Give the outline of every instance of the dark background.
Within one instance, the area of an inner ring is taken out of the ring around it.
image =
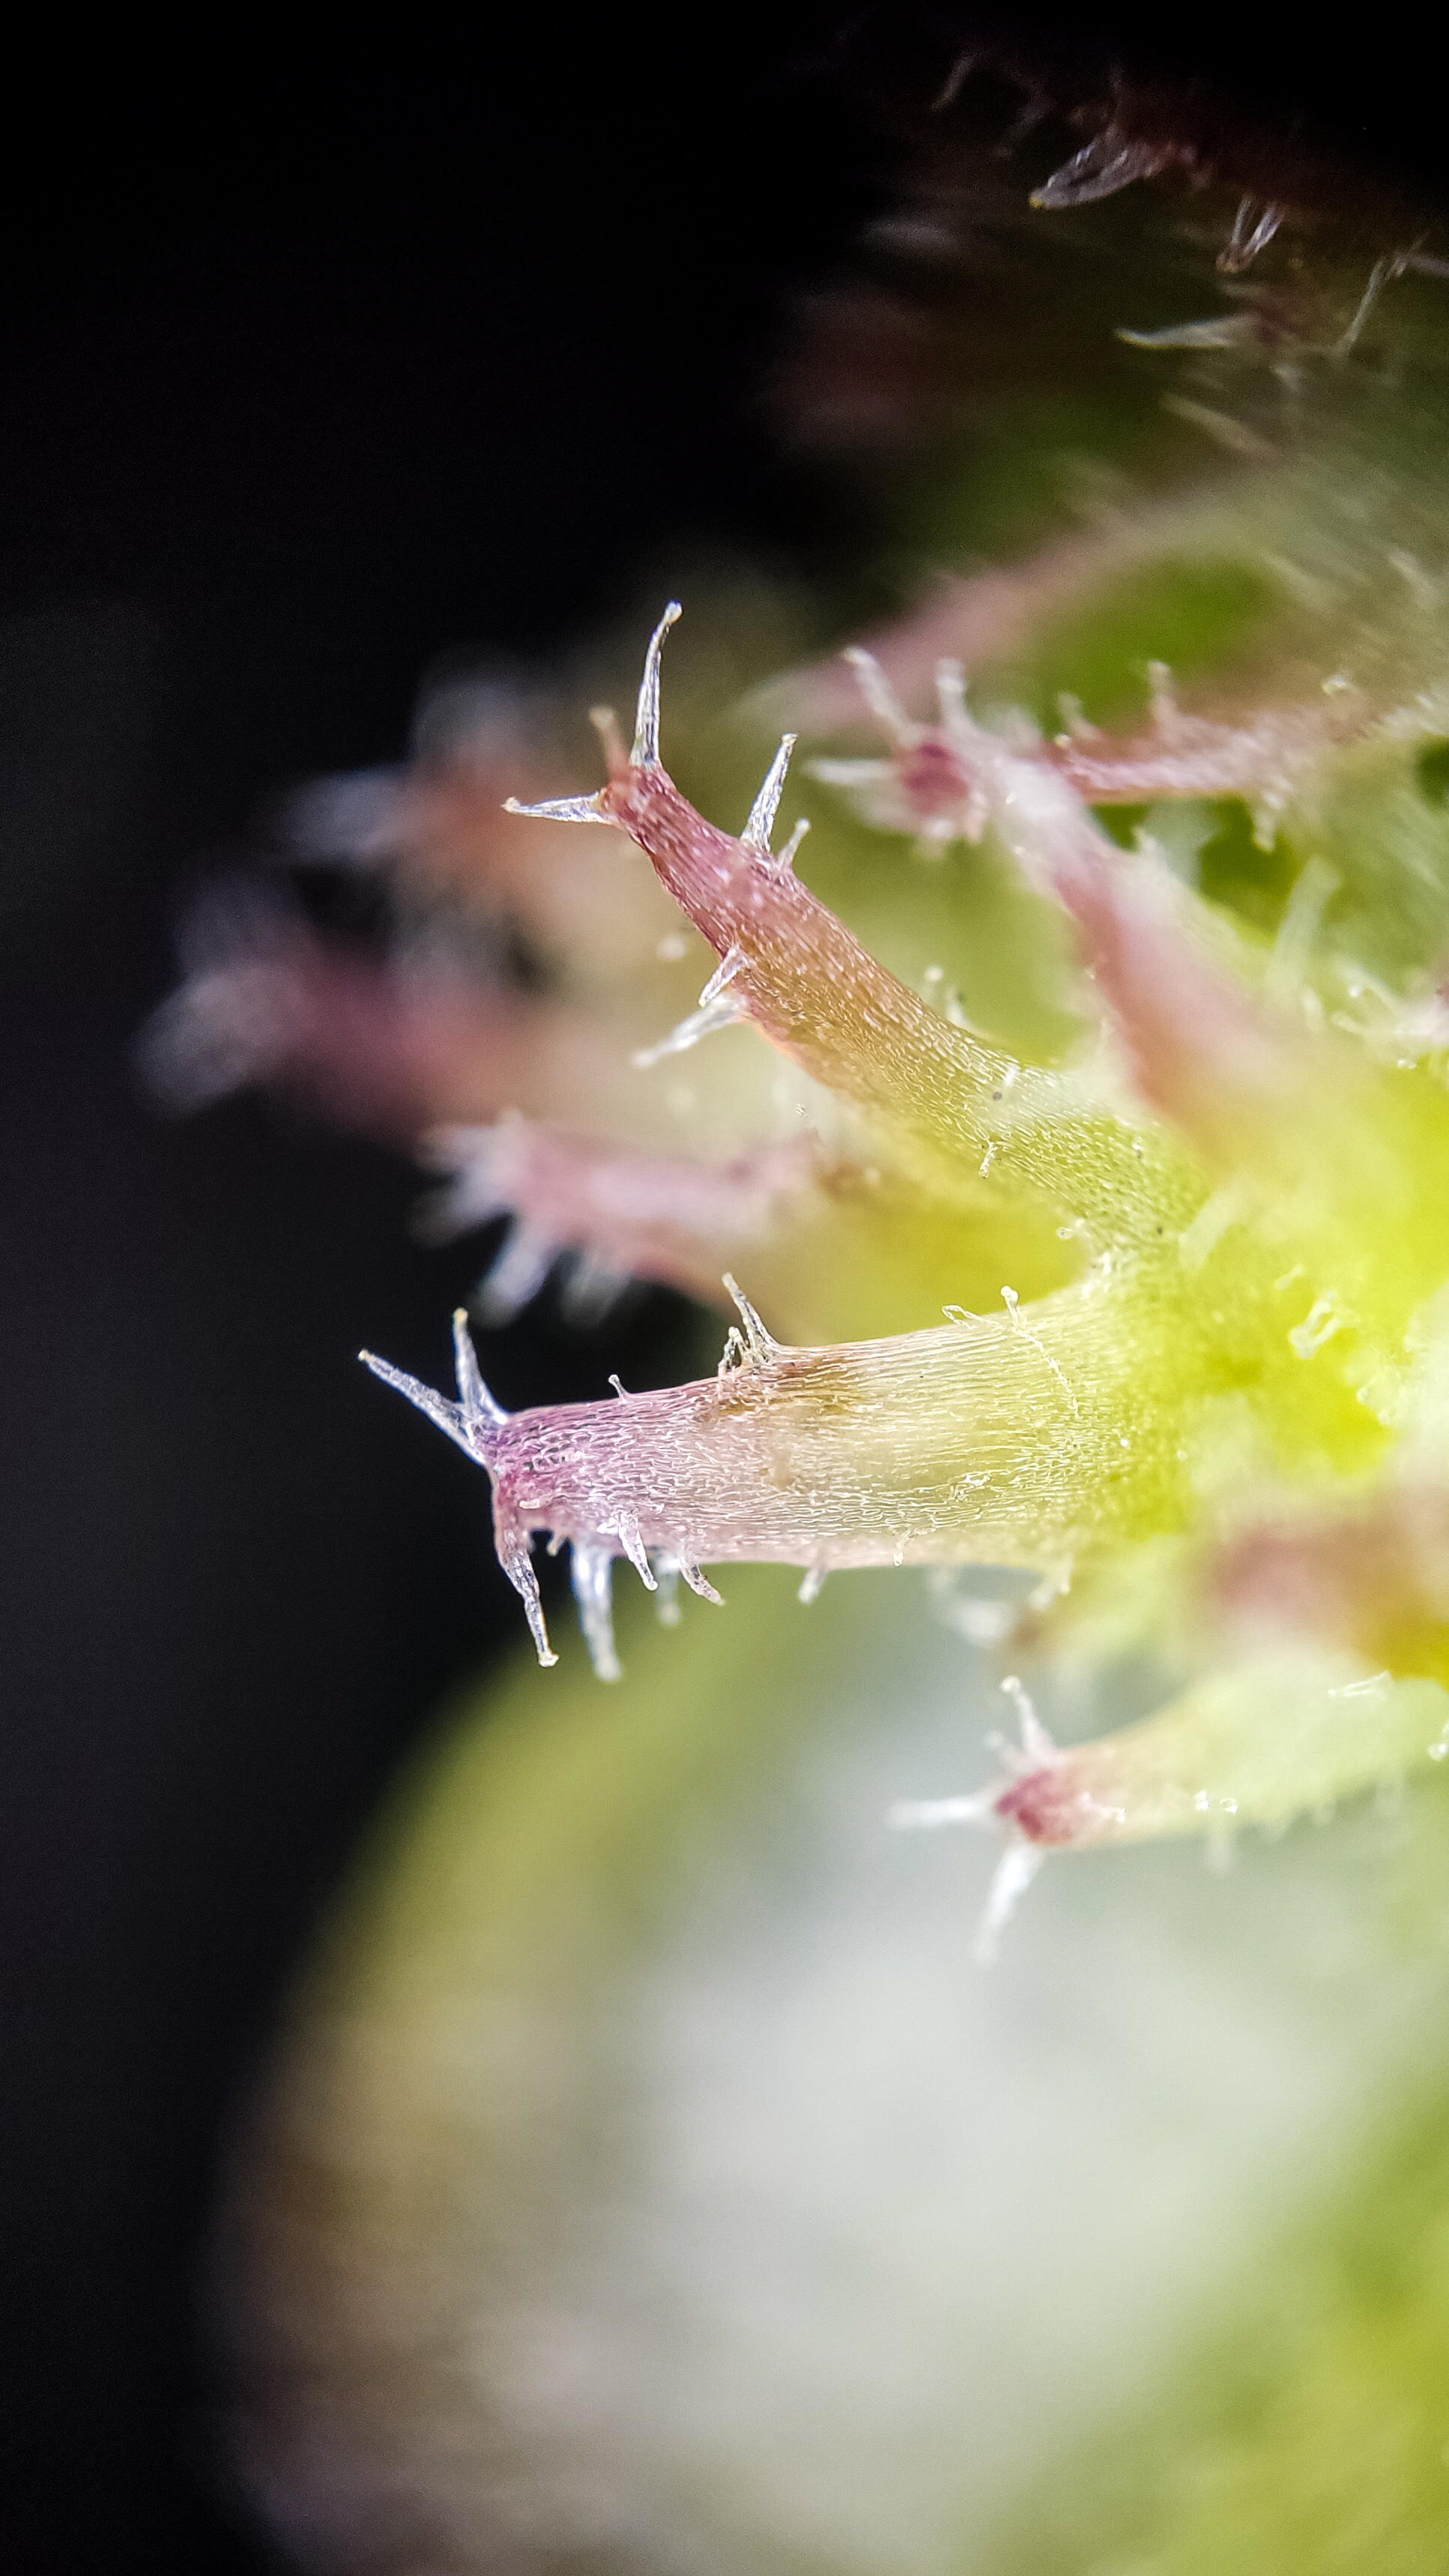
[[[459,645],[538,654],[583,633],[698,543],[828,554],[836,501],[779,458],[751,401],[796,290],[837,270],[878,192],[885,158],[841,60],[897,12],[745,10],[456,21],[411,12],[372,34],[212,33],[205,56],[168,41],[9,68],[0,287],[0,1199],[4,1410],[3,2244],[8,2457],[0,2487],[0,2553],[19,2570],[242,2570],[274,2564],[218,2464],[199,2246],[219,2149],[297,1961],[363,1821],[446,1691],[521,1627],[488,1548],[485,1484],[356,1369],[361,1340],[437,1378],[450,1306],[478,1269],[477,1246],[423,1254],[405,1231],[416,1180],[401,1163],[247,1100],[181,1123],[150,1111],[130,1064],[136,1033],[172,979],[176,906],[281,781],[398,754],[420,668]],[[1434,165],[1438,91],[1404,55],[1317,52],[1294,19],[1175,29],[1176,59],[1237,81],[1270,111],[1303,101],[1398,164]],[[657,1298],[593,1341],[538,1313],[492,1343],[489,1373],[505,1403],[669,1376],[681,1319]],[[1162,53],[1163,31],[1119,14],[1103,50]]]

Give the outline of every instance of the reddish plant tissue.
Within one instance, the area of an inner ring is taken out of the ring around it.
[[[598,1673],[617,1675],[609,1585],[621,1556],[667,1603],[678,1580],[717,1601],[702,1568],[760,1559],[799,1567],[810,1590],[836,1568],[1024,1568],[1039,1584],[1019,1635],[1067,1649],[1105,1618],[1155,1641],[1173,1678],[1156,1713],[1095,1743],[1057,1751],[1019,1688],[1024,1743],[994,1787],[900,1810],[901,1822],[984,1821],[1007,1834],[998,1920],[1041,1849],[1284,1819],[1443,1755],[1449,1711],[1449,1496],[1439,1459],[1449,1388],[1449,1018],[1443,1001],[1449,842],[1431,763],[1449,731],[1449,634],[1427,296],[1443,292],[1423,236],[1331,243],[1314,166],[1264,177],[1259,146],[1183,137],[1160,102],[1123,93],[1030,196],[1029,221],[1118,223],[1097,209],[1142,179],[1188,186],[1134,234],[1114,292],[1212,296],[1208,312],[1117,332],[1133,414],[1185,441],[1038,547],[943,581],[883,633],[754,693],[789,728],[738,837],[704,817],[662,764],[660,659],[674,604],[649,643],[632,750],[600,710],[607,781],[540,799],[558,718],[494,691],[433,726],[411,771],[314,791],[298,828],[335,856],[390,872],[415,925],[381,961],[350,959],[286,917],[222,925],[152,1039],[157,1076],[192,1099],[256,1078],[289,1082],[338,1115],[405,1141],[447,1181],[424,1213],[434,1234],[514,1220],[474,1311],[501,1321],[566,1262],[574,1306],[596,1314],[632,1275],[712,1296],[722,1273],[739,1314],[716,1375],[675,1389],[503,1415],[458,1318],[456,1401],[370,1359],[489,1473],[499,1559],[522,1598],[541,1662],[552,1663],[532,1550],[570,1545],[579,1612]],[[913,983],[887,967],[796,868],[805,822],[777,831],[795,736],[807,736],[827,834],[872,832],[876,880],[1004,877],[1054,956],[1075,1046],[1008,1044],[930,968]],[[788,1345],[764,1318],[803,1310],[848,1225],[866,1278],[917,1228],[947,1286],[955,1244],[973,1294],[912,1328]],[[898,239],[944,264],[990,233],[1020,263],[1021,196],[1008,214],[934,150]],[[728,1030],[720,1080],[679,1087],[677,1057]],[[453,907],[482,929],[478,956],[415,932]],[[1213,886],[1202,855],[1231,845],[1243,899]],[[1156,629],[1185,635],[1196,678],[1151,649]],[[861,298],[908,301],[907,254]],[[1378,324],[1402,300],[1391,395]],[[693,976],[704,988],[666,1036],[667,1010]],[[819,349],[797,382],[828,408]],[[1236,628],[1211,600],[1252,593]],[[926,295],[921,345],[948,326]],[[520,938],[543,973],[513,971]]]

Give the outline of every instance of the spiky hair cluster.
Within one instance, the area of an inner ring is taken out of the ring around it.
[[[1449,1742],[1449,1011],[1449,834],[1433,766],[1449,733],[1449,543],[1410,303],[1391,370],[1374,351],[1383,296],[1439,293],[1441,262],[1418,241],[1303,274],[1293,205],[1249,192],[1196,233],[1219,303],[1207,317],[1119,327],[1121,368],[1178,367],[1164,401],[1176,437],[1213,460],[1097,506],[1043,549],[945,584],[873,645],[773,682],[766,698],[788,727],[737,836],[705,817],[661,758],[661,656],[675,602],[649,642],[631,749],[601,709],[606,784],[520,800],[546,763],[536,711],[464,710],[404,774],[312,800],[326,845],[525,928],[552,971],[526,994],[492,956],[477,976],[347,965],[294,923],[211,944],[153,1042],[160,1073],[193,1096],[255,1073],[299,1081],[349,1116],[402,1133],[448,1181],[430,1214],[437,1231],[513,1217],[477,1311],[497,1321],[568,1261],[574,1302],[596,1311],[635,1274],[710,1295],[722,1275],[738,1313],[716,1375],[672,1389],[506,1415],[484,1389],[465,1317],[456,1318],[457,1402],[369,1358],[489,1474],[499,1559],[523,1600],[541,1663],[552,1663],[532,1551],[569,1546],[581,1623],[599,1675],[617,1676],[609,1587],[622,1556],[670,1612],[678,1581],[717,1601],[703,1568],[756,1559],[799,1567],[807,1597],[838,1568],[1028,1568],[1037,1623],[1137,1622],[1178,1675],[1158,1712],[1121,1733],[1059,1753],[1022,1700],[1023,1745],[989,1789],[910,1808],[903,1822],[984,1821],[1009,1837],[997,1916],[1046,1849],[1284,1819],[1443,1755]],[[828,832],[853,834],[874,887],[853,909],[881,919],[891,872],[996,885],[1058,969],[1056,1045],[994,1035],[991,994],[963,995],[938,963],[898,974],[796,870],[806,819],[774,846],[796,736],[809,737]],[[1040,213],[1096,207],[1144,177],[1214,182],[1123,104],[1030,198]],[[840,1269],[877,1282],[891,1330],[781,1337],[825,1312]],[[1139,715],[1091,681],[1116,630],[1140,650]],[[1209,627],[1197,680],[1152,643]],[[681,1086],[677,1059],[708,1037],[719,1081]],[[1180,226],[1144,273],[1158,285],[1191,265]],[[668,1030],[666,1002],[693,973],[703,990]],[[934,182],[935,257],[952,200]],[[649,865],[622,876],[619,834]]]

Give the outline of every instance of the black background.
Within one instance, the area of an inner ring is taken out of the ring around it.
[[[204,54],[151,35],[81,61],[78,36],[9,69],[0,299],[0,1218],[4,1492],[3,2193],[9,2446],[0,2488],[3,2563],[28,2571],[251,2569],[273,2563],[217,2463],[199,2248],[217,2151],[302,1948],[364,1818],[445,1693],[520,1625],[488,1550],[484,1483],[360,1373],[361,1340],[434,1377],[478,1252],[420,1253],[405,1231],[416,1180],[400,1162],[247,1101],[177,1124],[149,1110],[130,1064],[137,1030],[171,981],[179,893],[245,835],[259,799],[290,777],[397,755],[420,668],[460,644],[541,654],[642,595],[694,543],[830,548],[830,501],[808,499],[749,400],[797,290],[837,269],[876,197],[882,158],[837,63],[871,13],[752,7],[723,13],[399,17],[379,32],[212,31]],[[1330,56],[1296,19],[1173,29],[1170,49],[1269,105],[1306,101],[1390,160],[1434,164],[1438,93],[1415,58],[1356,47]],[[536,1314],[491,1345],[489,1373],[506,1403],[670,1375],[679,1319],[657,1298],[595,1342]],[[1103,53],[1162,54],[1163,29],[1119,17]]]

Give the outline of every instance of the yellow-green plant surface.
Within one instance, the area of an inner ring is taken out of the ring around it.
[[[862,560],[833,598],[788,598],[746,572],[656,626],[630,747],[604,714],[594,753],[577,723],[646,632],[561,675],[555,698],[456,693],[424,711],[415,759],[395,777],[309,799],[298,825],[315,853],[380,867],[398,896],[392,953],[364,966],[290,921],[210,955],[157,1030],[157,1073],[193,1097],[266,1075],[400,1135],[446,1177],[431,1220],[443,1231],[508,1212],[514,1227],[474,1303],[485,1326],[537,1293],[562,1260],[593,1311],[631,1274],[668,1279],[739,1314],[722,1361],[689,1385],[505,1415],[457,1321],[457,1398],[397,1382],[490,1475],[499,1556],[556,1663],[535,1543],[567,1547],[592,1672],[580,1646],[547,1679],[531,1663],[461,1712],[381,1827],[297,2012],[233,2196],[256,2478],[295,2546],[322,2566],[881,2575],[1360,2570],[1385,2576],[1449,2565],[1449,2165],[1438,2069],[1449,2019],[1449,502],[1443,262],[1392,209],[1268,201],[1124,94],[1054,177],[1030,123],[1005,156],[935,126],[901,216],[834,300],[823,298],[795,376],[798,427],[849,419],[875,341],[895,353],[888,467],[862,478]],[[676,1625],[611,1603],[627,1558]]]

